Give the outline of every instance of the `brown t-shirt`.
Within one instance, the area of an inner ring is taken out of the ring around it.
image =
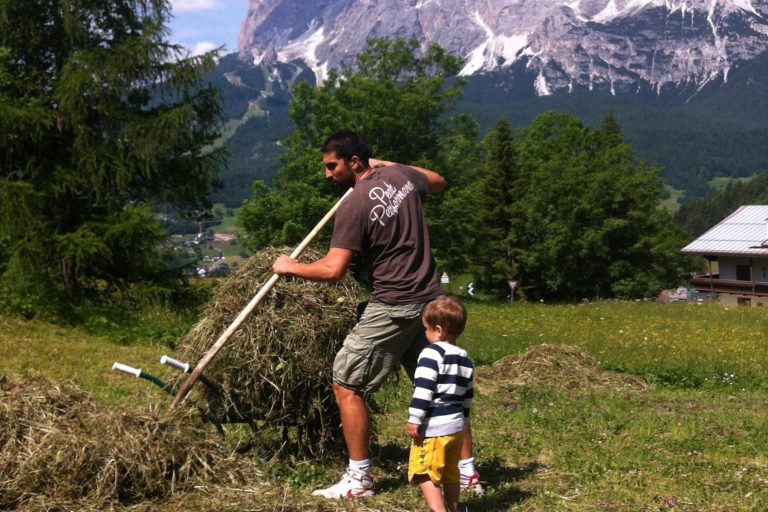
[[[428,194],[428,181],[425,175],[407,166],[396,165],[374,169],[370,175],[356,184],[353,191],[342,204],[336,214],[331,247],[347,249],[361,253],[372,261],[372,284],[371,301],[388,304],[404,304],[426,302],[442,294],[431,249],[421,198]]]

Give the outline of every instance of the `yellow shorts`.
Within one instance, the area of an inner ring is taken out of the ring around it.
[[[422,445],[417,445],[412,442],[410,451],[408,481],[412,483],[414,475],[428,475],[431,481],[437,485],[444,484],[454,484],[459,483],[460,479],[458,464],[460,457],[464,431],[449,435],[424,439]]]

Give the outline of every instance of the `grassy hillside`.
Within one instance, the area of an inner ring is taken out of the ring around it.
[[[461,342],[477,362],[478,395],[473,411],[477,461],[488,491],[484,497],[465,497],[462,506],[475,511],[653,511],[673,509],[693,511],[755,511],[768,509],[768,412],[758,404],[768,403],[768,349],[763,338],[768,329],[768,315],[759,308],[726,309],[719,305],[600,302],[575,305],[516,304],[469,304],[470,322]],[[418,491],[405,483],[406,437],[403,429],[410,385],[403,378],[376,395],[378,439],[373,452],[378,495],[362,502],[327,503],[308,496],[311,489],[334,480],[344,463],[289,460],[262,460],[252,451],[239,455],[241,470],[262,475],[244,484],[198,486],[197,490],[126,507],[132,510],[180,510],[197,509],[281,511],[305,510],[402,511],[423,509]],[[103,408],[167,404],[167,398],[149,383],[110,372],[110,364],[117,359],[154,372],[165,345],[139,341],[124,346],[76,329],[4,318],[0,320],[0,374],[16,379],[43,375],[55,381],[70,380],[95,394]],[[77,509],[89,510],[82,502]]]

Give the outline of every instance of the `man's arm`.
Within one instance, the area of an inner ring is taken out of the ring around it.
[[[285,255],[279,257],[273,264],[272,271],[281,276],[294,276],[313,281],[339,281],[344,277],[351,261],[354,252],[348,249],[334,248],[330,248],[327,254],[323,257],[311,263],[301,263]]]
[[[439,194],[443,192],[446,186],[446,181],[441,175],[433,171],[413,165],[408,165],[408,166],[425,175],[428,180],[428,193],[433,194]],[[381,160],[370,158],[368,163],[373,167],[379,167],[384,166],[397,165],[397,163],[389,161]]]

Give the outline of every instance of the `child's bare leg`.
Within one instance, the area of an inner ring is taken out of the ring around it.
[[[443,488],[445,495],[445,499],[446,507],[448,512],[458,512],[458,507],[460,491],[460,485],[458,482],[454,484],[444,484]]]
[[[464,430],[464,435],[463,435],[461,452],[460,459],[467,459],[473,457],[473,448],[472,431],[470,423],[468,419],[467,419]]]
[[[441,492],[441,488],[433,483],[427,475],[414,475],[413,482],[418,484],[429,508],[430,512],[446,512],[446,511]]]

